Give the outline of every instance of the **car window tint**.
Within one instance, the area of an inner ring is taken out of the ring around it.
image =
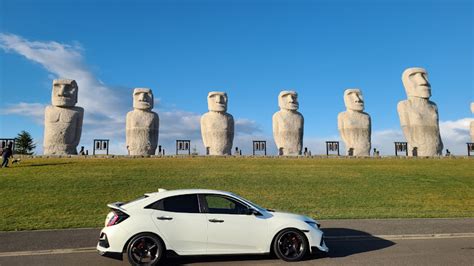
[[[197,196],[196,194],[192,194],[190,195],[182,195],[170,197],[166,198],[162,200],[162,206],[162,210],[171,212],[194,213],[199,213],[199,209]],[[160,205],[161,203],[157,205],[159,206],[157,207],[161,207]]]
[[[236,201],[222,196],[216,195],[205,195],[205,199],[207,204],[208,210],[209,213],[220,214],[245,214],[248,208],[244,205]]]

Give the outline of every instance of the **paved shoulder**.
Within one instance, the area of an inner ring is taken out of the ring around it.
[[[409,235],[432,234],[449,234],[470,233],[474,233],[474,218],[439,218],[435,219],[363,219],[341,220],[321,220],[321,225],[327,236],[358,235],[362,234],[379,235]]]
[[[340,220],[321,220],[322,228],[327,237],[364,236],[397,235],[449,234],[470,233],[474,233],[474,218],[466,218],[462,219],[374,219]],[[100,229],[94,228],[87,229],[42,230],[34,231],[6,232],[0,232],[0,252],[30,251],[59,249],[86,248],[95,247],[99,236]]]

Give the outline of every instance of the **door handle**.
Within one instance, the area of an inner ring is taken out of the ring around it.
[[[159,220],[172,220],[173,218],[169,216],[161,216],[156,218]]]
[[[209,222],[216,223],[223,223],[224,221],[225,220],[213,219],[209,219]]]

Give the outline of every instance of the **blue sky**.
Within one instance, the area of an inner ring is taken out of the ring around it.
[[[154,108],[161,115],[160,144],[172,152],[175,138],[189,138],[198,150],[202,149],[199,130],[199,116],[207,111],[206,92],[216,90],[227,91],[229,98],[229,111],[237,121],[235,145],[250,153],[252,139],[266,139],[274,151],[271,129],[271,115],[278,110],[277,97],[280,90],[293,89],[299,93],[300,111],[305,116],[305,132],[304,145],[315,153],[324,153],[323,140],[338,139],[337,114],[344,110],[343,91],[348,88],[360,88],[365,96],[366,110],[372,117],[373,145],[387,155],[393,154],[392,141],[403,140],[396,110],[397,102],[406,98],[400,75],[406,67],[419,66],[427,69],[433,92],[432,99],[439,107],[441,132],[445,147],[459,154],[465,154],[465,142],[469,141],[468,125],[472,116],[469,106],[474,98],[473,67],[474,61],[474,3],[470,1],[216,1],[42,1],[0,0],[0,137],[13,137],[22,130],[30,131],[41,147],[43,131],[42,119],[44,106],[50,103],[52,78],[61,77],[77,79],[80,93],[78,105],[85,107],[86,114],[81,144],[90,150],[92,138],[110,138],[113,153],[125,153],[124,137],[126,112],[132,109],[131,90],[135,87],[150,87],[159,103]]]

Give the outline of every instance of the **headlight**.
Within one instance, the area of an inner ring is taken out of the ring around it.
[[[320,228],[320,224],[314,221],[305,221],[306,223],[315,228],[318,229]]]

